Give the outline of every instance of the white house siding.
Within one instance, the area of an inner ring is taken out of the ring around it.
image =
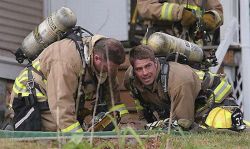
[[[20,47],[22,41],[36,26],[42,22],[43,18],[43,0],[0,0],[0,78],[14,79],[22,68],[22,65],[16,64],[15,57],[12,53],[15,53],[16,49]]]

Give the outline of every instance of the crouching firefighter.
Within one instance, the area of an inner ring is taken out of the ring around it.
[[[93,127],[95,131],[108,130],[112,130],[113,126],[111,120],[107,121],[108,113],[112,116],[119,122],[121,116],[127,113],[125,105],[120,103],[118,84],[116,77],[118,66],[124,62],[125,58],[125,53],[123,47],[119,40],[105,37],[100,35],[82,36],[80,30],[71,30],[64,39],[54,42],[44,49],[41,54],[26,67],[19,75],[16,79],[13,87],[12,98],[12,107],[14,111],[14,129],[18,131],[50,131],[73,132],[80,132],[88,130],[89,126],[85,124],[84,120],[87,115],[93,114],[93,109],[96,113],[97,117]],[[85,102],[93,102],[92,107],[86,107]],[[94,106],[96,102],[98,105]]]
[[[219,75],[196,70],[187,65],[171,61],[168,61],[168,58],[156,58],[151,47],[144,45],[139,45],[130,51],[129,58],[131,65],[126,72],[124,83],[125,87],[132,92],[133,97],[138,100],[143,108],[144,117],[148,122],[145,129],[161,128],[165,129],[171,124],[170,126],[174,127],[178,126],[184,130],[190,130],[194,128],[196,123],[209,127],[218,128],[226,128],[236,130],[241,130],[245,129],[245,125],[243,122],[243,115],[234,99],[230,97],[232,87],[226,80],[225,78]],[[171,115],[172,121],[171,123],[168,119]]]

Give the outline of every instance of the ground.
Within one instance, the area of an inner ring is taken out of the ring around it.
[[[229,131],[219,130],[220,131],[215,131],[200,133],[173,133],[169,135],[165,133],[160,133],[154,134],[150,132],[146,133],[146,135],[141,135],[135,134],[126,136],[126,137],[122,135],[118,136],[101,137],[89,138],[83,138],[80,136],[74,136],[68,139],[64,139],[60,138],[34,140],[26,141],[20,141],[12,139],[0,139],[1,148],[11,149],[14,148],[24,149],[35,148],[41,149],[46,148],[63,148],[68,149],[85,148],[89,149],[94,148],[103,148],[107,149],[118,148],[129,148],[133,149],[138,148],[152,149],[165,148],[186,148],[190,149],[197,148],[216,149],[233,148],[244,149],[250,147],[250,132],[233,132]]]

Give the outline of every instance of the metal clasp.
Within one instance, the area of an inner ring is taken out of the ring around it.
[[[33,78],[29,80],[28,80],[26,84],[27,89],[31,92],[29,93],[32,94],[32,90],[34,87],[34,78]]]

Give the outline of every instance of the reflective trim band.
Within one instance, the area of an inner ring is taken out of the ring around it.
[[[167,3],[165,2],[162,7],[161,12],[160,20],[167,20],[172,21],[173,17],[172,19],[172,12],[174,4],[175,3]]]
[[[183,7],[194,10],[196,12],[196,16],[199,17],[201,17],[202,12],[201,7],[200,7],[196,5],[192,5],[188,4],[189,5],[185,4],[182,4]]]
[[[125,105],[126,104],[120,104],[115,106],[114,106],[108,111],[110,112],[115,111],[119,111],[120,112],[120,116],[124,115],[125,114],[129,113]]]
[[[249,127],[250,127],[250,122],[245,120],[243,120],[244,123]]]
[[[220,75],[210,72],[208,73],[212,76],[218,76]]]
[[[37,61],[33,62],[32,65],[35,69],[39,71],[40,69],[40,63],[38,59]]]
[[[141,105],[138,99],[134,99],[136,100],[133,102],[135,102],[135,106],[137,111],[140,111],[144,109]]]
[[[30,93],[26,91],[21,90],[23,91],[18,90],[16,87],[13,87],[13,90],[15,94],[17,94],[21,93],[22,95],[20,96],[28,96]]]
[[[188,5],[186,4],[182,4],[182,7],[183,5],[186,9],[187,8],[197,11],[201,11],[201,8],[200,7],[196,5],[192,5],[188,4]]]
[[[26,69],[24,72],[23,70],[23,73],[18,77],[15,79],[18,80],[19,82],[23,82],[22,81],[24,78],[28,80],[28,74]]]
[[[28,120],[28,118],[34,110],[34,107],[32,107],[22,119],[18,121],[15,125],[15,129],[19,127],[27,118]]]
[[[83,132],[83,129],[81,128],[75,131],[76,132]]]
[[[198,76],[200,80],[203,80],[205,75],[205,72],[201,71],[195,71],[195,72]]]
[[[63,132],[83,132],[83,131],[79,122],[77,122],[73,124],[66,128],[61,130]]]
[[[44,97],[46,96],[37,89],[36,90],[36,96],[39,97]]]
[[[229,94],[232,88],[232,86],[224,79],[222,79],[221,82],[217,87],[214,92],[215,96],[215,102],[217,103],[221,103],[223,100],[222,101],[223,97],[224,97]]]
[[[18,81],[17,79],[14,84],[14,88],[15,87],[19,90],[21,91],[26,90],[26,86]]]
[[[26,86],[25,86],[22,84],[17,81],[16,81],[14,85],[13,86],[13,91],[17,94],[21,93],[23,97],[24,96],[27,96],[31,93],[27,90]],[[36,96],[39,97],[44,97],[46,96],[37,89],[36,90]],[[18,82],[19,83],[19,87],[18,84]]]

